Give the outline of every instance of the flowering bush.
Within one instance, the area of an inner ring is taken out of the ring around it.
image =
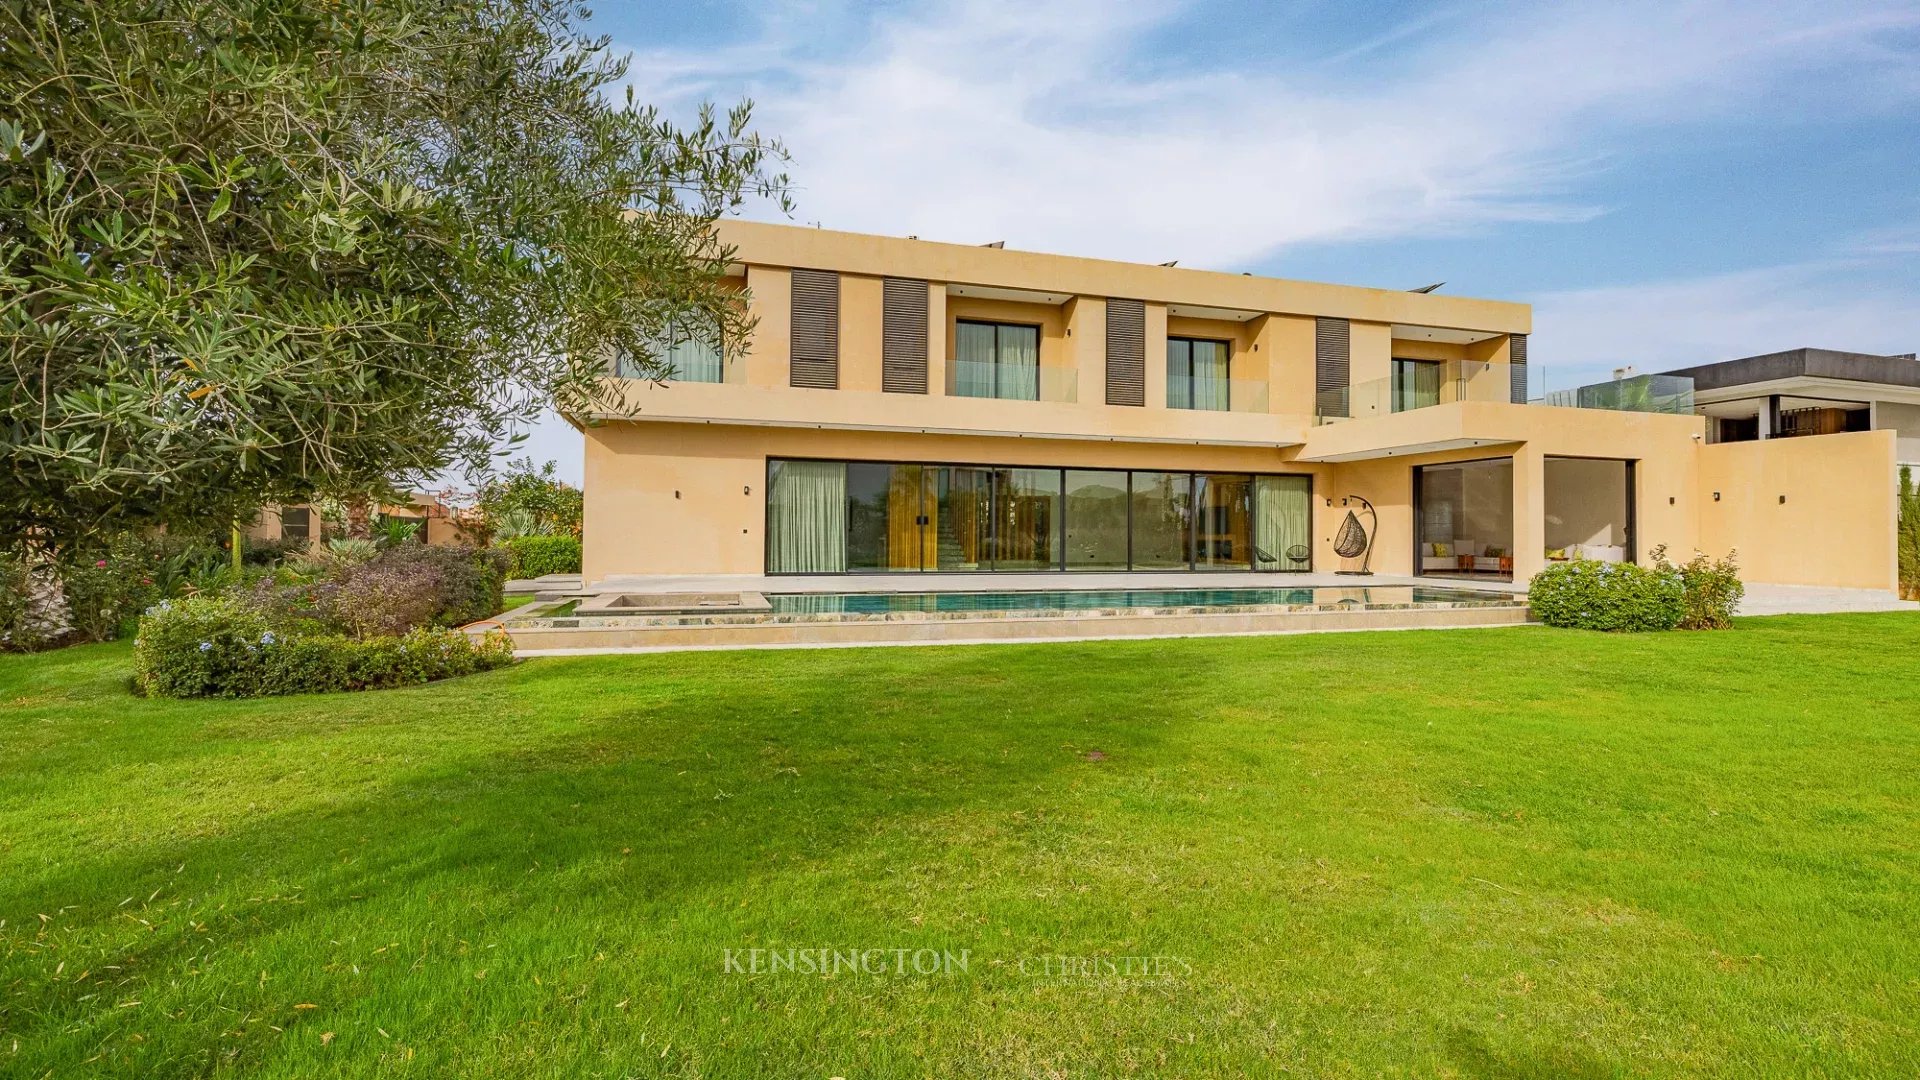
[[[61,588],[67,604],[71,629],[81,640],[98,642],[117,638],[124,624],[157,598],[156,565],[164,558],[155,546],[131,537],[122,537],[96,550],[72,553],[59,561]]]
[[[357,639],[309,628],[256,602],[250,594],[197,597],[158,604],[144,616],[134,655],[136,685],[145,694],[168,697],[249,697],[383,688],[416,684],[500,667],[512,659],[512,647],[504,634],[476,641],[456,631],[433,627],[418,628],[401,635]]]
[[[1534,615],[1550,626],[1617,632],[1671,630],[1680,624],[1685,614],[1685,588],[1679,571],[1672,568],[1645,568],[1632,564],[1579,560],[1553,565],[1532,578],[1527,596]]]
[[[1725,629],[1731,627],[1731,619],[1744,595],[1744,584],[1739,580],[1735,554],[1731,552],[1723,559],[1711,560],[1698,550],[1690,561],[1677,567],[1667,562],[1665,545],[1660,545],[1650,553],[1658,570],[1679,574],[1683,585],[1684,613],[1679,625],[1685,629]]]
[[[435,622],[443,607],[444,580],[439,568],[431,563],[390,561],[382,558],[353,568],[333,590],[327,608],[333,622],[355,637],[395,636]]]

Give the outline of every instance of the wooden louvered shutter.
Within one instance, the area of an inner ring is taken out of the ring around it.
[[[1106,359],[1105,400],[1108,405],[1145,406],[1145,356],[1144,303],[1138,300],[1108,299],[1107,304],[1106,327]]]
[[[1329,417],[1349,417],[1351,344],[1349,319],[1320,317],[1316,319],[1315,364],[1317,415]]]
[[[1511,334],[1509,340],[1510,346],[1511,402],[1517,404],[1526,404],[1528,399],[1527,334]]]
[[[882,389],[887,392],[924,394],[928,392],[929,304],[928,283],[922,280],[888,278],[883,281]]]
[[[791,271],[792,285],[790,349],[791,386],[836,389],[838,385],[840,292],[839,274],[829,271],[795,269]]]

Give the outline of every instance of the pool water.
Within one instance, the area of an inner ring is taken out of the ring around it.
[[[993,592],[944,592],[767,594],[774,614],[883,614],[905,612],[1036,611],[1235,607],[1279,605],[1393,605],[1519,603],[1521,595],[1495,591],[1425,586],[1086,590],[1048,590]]]

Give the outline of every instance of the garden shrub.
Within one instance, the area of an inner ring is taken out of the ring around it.
[[[156,580],[157,567],[166,560],[162,545],[123,535],[95,549],[64,554],[59,561],[60,587],[66,603],[71,630],[79,640],[93,642],[117,639],[124,625],[138,616],[139,612],[160,597]]]
[[[1577,560],[1549,567],[1533,578],[1527,595],[1533,614],[1549,626],[1616,632],[1671,630],[1680,624],[1685,614],[1684,586],[1679,573],[1672,569],[1645,568],[1632,564]]]
[[[1684,611],[1680,624],[1683,629],[1727,629],[1744,593],[1744,586],[1739,577],[1734,552],[1719,560],[1712,560],[1698,550],[1690,561],[1677,567],[1667,562],[1665,545],[1660,545],[1650,553],[1657,570],[1679,574],[1683,585]]]
[[[434,624],[442,610],[445,597],[444,581],[439,567],[427,562],[390,560],[384,557],[353,568],[333,589],[324,609],[340,627],[357,638],[400,635],[418,627]]]
[[[504,583],[508,575],[509,555],[498,550],[460,546],[434,546],[409,543],[384,552],[367,566],[416,567],[420,572],[437,574],[441,599],[430,620],[444,626],[458,626],[492,616],[502,609]]]
[[[1920,600],[1920,489],[1916,489],[1911,467],[1901,466],[1899,476],[1897,532],[1899,596],[1902,600]]]
[[[417,684],[499,667],[512,660],[512,646],[504,635],[495,634],[476,642],[460,632],[437,627],[421,627],[400,635],[360,639],[307,629],[242,595],[196,597],[159,604],[144,617],[134,653],[135,683],[144,694],[167,697],[250,697],[384,688]]]
[[[510,558],[508,577],[516,579],[527,579],[553,574],[578,574],[582,569],[582,545],[579,537],[550,535],[546,536],[517,536],[503,542]]]

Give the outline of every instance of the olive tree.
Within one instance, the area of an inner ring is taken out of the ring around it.
[[[63,546],[131,528],[220,526],[266,503],[364,491],[462,466],[482,470],[508,431],[547,406],[575,412],[610,406],[597,378],[610,355],[648,356],[648,342],[690,325],[730,348],[751,328],[721,281],[731,253],[714,238],[712,222],[754,196],[786,204],[783,149],[751,130],[748,104],[678,124],[618,93],[628,61],[582,29],[583,8],[547,0],[0,0],[0,339],[9,387],[0,432],[0,537]]]

